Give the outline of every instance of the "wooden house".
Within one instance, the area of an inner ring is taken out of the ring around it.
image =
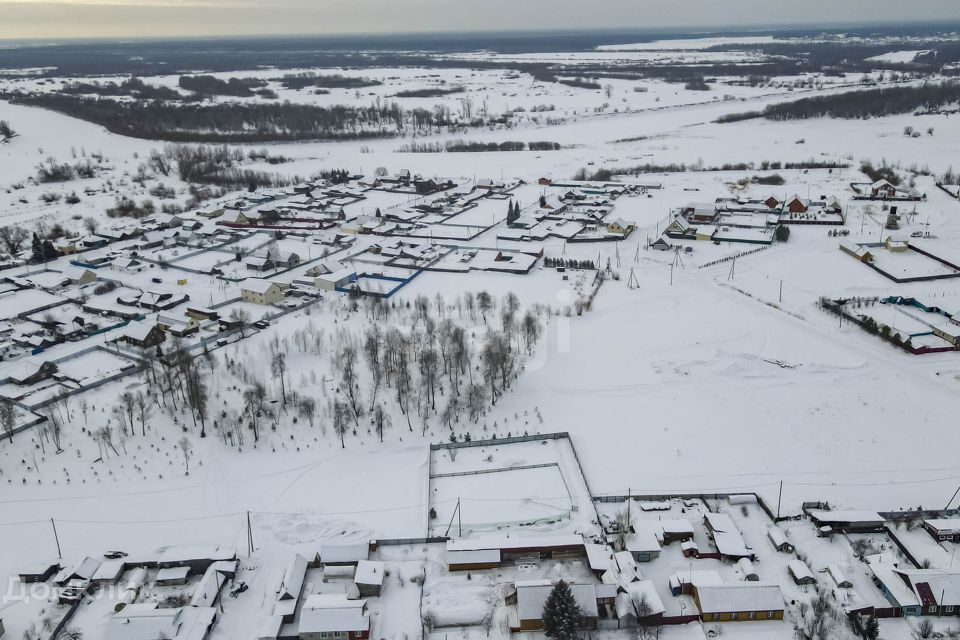
[[[701,622],[749,621],[782,620],[784,615],[784,605],[783,596],[779,586],[774,584],[762,584],[753,582],[731,584],[694,586],[694,598],[700,613]]]

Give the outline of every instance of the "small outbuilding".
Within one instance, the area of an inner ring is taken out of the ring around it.
[[[365,560],[361,560],[357,565],[354,578],[354,582],[358,588],[359,594],[363,598],[380,596],[385,574],[385,566],[383,562]]]

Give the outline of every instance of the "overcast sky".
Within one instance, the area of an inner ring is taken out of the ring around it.
[[[901,21],[960,21],[960,0],[741,0],[14,0],[0,0],[0,38],[55,37],[81,37],[343,33],[676,27],[750,27],[771,25],[871,23]]]

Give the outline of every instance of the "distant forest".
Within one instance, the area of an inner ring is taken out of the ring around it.
[[[179,84],[180,88],[196,93],[206,95],[217,95],[237,97],[253,97],[255,90],[266,86],[266,81],[252,78],[230,78],[225,81],[210,75],[185,76],[179,77]]]
[[[276,80],[286,89],[301,89],[309,87],[328,89],[340,88],[349,89],[354,89],[381,85],[379,81],[363,77],[353,77],[340,74],[318,74],[310,72],[306,73],[288,74]]]
[[[159,102],[135,102],[48,93],[6,95],[14,103],[45,108],[100,125],[115,133],[141,138],[178,142],[209,142],[213,143],[356,139],[392,136],[407,130],[424,131],[453,124],[450,110],[438,104],[432,109],[406,109],[391,101],[362,106],[333,105],[323,106],[285,103],[261,103],[183,104]]]
[[[903,86],[851,91],[842,93],[804,98],[790,102],[769,105],[762,111],[728,114],[719,118],[717,122],[733,122],[761,117],[772,120],[787,120],[829,117],[848,119],[861,119],[906,113],[922,110],[935,110],[960,100],[960,82],[945,82],[937,84],[931,83],[915,86]]]

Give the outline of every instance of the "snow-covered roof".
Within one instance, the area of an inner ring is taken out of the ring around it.
[[[886,596],[891,599],[896,606],[904,607],[913,606],[918,606],[920,603],[919,599],[912,589],[908,586],[897,572],[897,569],[892,565],[880,563],[868,565],[876,579],[882,584]]]
[[[323,543],[320,549],[320,559],[322,563],[355,563],[369,558],[369,545],[366,543],[343,543],[339,544]]]
[[[708,513],[704,516],[712,529],[715,544],[722,555],[732,557],[747,557],[753,555],[752,551],[747,547],[740,532],[728,514],[722,513]]]
[[[677,534],[694,534],[694,527],[691,521],[684,519],[665,519],[658,521],[658,523],[664,533]]]
[[[369,630],[369,616],[366,606],[366,599],[349,600],[345,594],[312,594],[306,600],[301,610],[299,625],[300,633],[358,632]]]
[[[807,565],[802,561],[798,559],[793,559],[788,562],[788,570],[797,581],[804,580],[814,580],[815,578]]]
[[[768,535],[772,543],[778,548],[789,543],[783,530],[775,525],[773,525],[768,528]]]
[[[588,560],[591,570],[600,572],[608,570],[611,566],[613,562],[613,550],[607,545],[589,543],[585,545]]]
[[[252,278],[240,282],[240,290],[249,291],[254,293],[265,294],[274,286],[279,286],[272,282],[267,280]]]
[[[189,567],[183,566],[178,567],[172,567],[164,568],[159,570],[156,579],[159,582],[175,580],[182,580],[186,579],[190,571]]]
[[[653,530],[643,526],[637,528],[635,533],[624,536],[624,545],[626,549],[632,553],[646,553],[659,552],[661,547]]]
[[[158,558],[158,564],[163,565],[174,566],[202,560],[216,561],[223,560],[231,560],[236,558],[236,554],[235,550],[224,548],[215,545],[208,546],[170,547],[161,552]]]
[[[280,585],[277,592],[278,596],[278,600],[297,600],[301,592],[308,565],[307,560],[299,554],[295,554],[285,571]]]
[[[142,341],[146,340],[152,330],[156,327],[156,323],[143,321],[133,321],[126,325],[121,331],[121,335],[129,339],[142,342]]]
[[[359,585],[375,585],[379,586],[383,584],[385,566],[383,562],[364,560],[358,562],[354,578],[354,582]]]
[[[650,580],[643,580],[630,583],[624,587],[628,596],[635,605],[645,600],[648,610],[647,615],[655,615],[664,613],[666,609],[658,593],[654,582]]]
[[[177,634],[182,609],[177,608],[163,609],[158,608],[158,603],[154,602],[128,604],[122,611],[111,616],[107,624],[106,637],[111,640],[156,640],[160,638],[174,638]]]
[[[236,575],[237,560],[222,560],[211,564],[206,570],[202,578],[195,588],[190,603],[190,607],[211,607],[215,605],[217,599],[228,576]]]
[[[554,587],[553,585],[525,585],[517,584],[517,610],[519,620],[541,620],[545,604]],[[596,591],[594,585],[584,584],[569,584],[570,589],[584,616],[590,618],[598,618],[598,613],[596,597]]]
[[[951,535],[955,533],[960,533],[960,518],[934,518],[924,520],[924,524],[932,528],[937,532],[942,534]]]
[[[96,582],[112,582],[118,579],[123,573],[125,564],[122,559],[114,559],[103,562],[92,576],[92,580]]]
[[[849,587],[851,583],[844,574],[842,569],[836,564],[830,564],[827,568],[828,573],[836,585],[840,587]]]
[[[581,546],[585,543],[580,535],[558,535],[556,536],[521,536],[507,537],[493,536],[476,538],[447,540],[447,551],[487,550],[494,549],[506,550],[513,549],[539,548],[541,549],[562,547]]]
[[[482,564],[499,563],[501,560],[501,554],[499,549],[480,549],[482,550],[447,551],[447,559],[448,565]]]
[[[76,577],[84,579],[92,579],[100,565],[100,562],[88,556],[86,556],[74,564],[66,567],[56,575],[53,582],[60,583],[65,582],[70,579]]]
[[[886,520],[876,512],[861,510],[809,510],[810,517],[821,523],[829,524],[842,523],[869,524],[882,523]]]
[[[742,573],[745,579],[756,578],[757,574],[753,564],[749,558],[744,557],[739,559],[737,562],[738,567]]]
[[[697,586],[697,592],[701,613],[747,612],[760,611],[778,611],[784,609],[783,597],[779,586],[774,584],[742,583],[705,586]]]

